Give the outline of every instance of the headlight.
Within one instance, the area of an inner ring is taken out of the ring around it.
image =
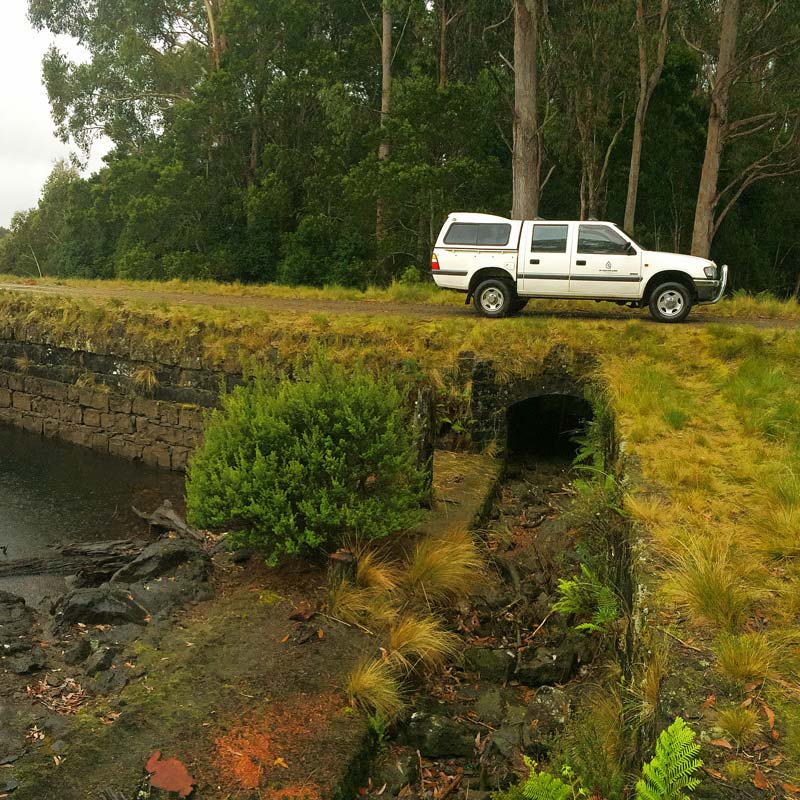
[[[715,279],[717,275],[717,267],[714,263],[705,267],[704,268],[704,272],[707,278],[711,279]]]

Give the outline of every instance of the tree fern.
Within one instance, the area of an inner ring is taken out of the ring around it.
[[[698,786],[699,780],[694,777],[697,770],[703,763],[697,757],[701,748],[695,741],[695,733],[679,716],[660,736],[656,745],[656,752],[650,762],[643,765],[641,778],[636,785],[636,800],[689,800],[683,791],[691,791]]]

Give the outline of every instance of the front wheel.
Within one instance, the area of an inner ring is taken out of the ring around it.
[[[484,316],[494,318],[506,316],[511,309],[514,298],[512,287],[505,281],[492,278],[480,283],[474,294],[474,304],[477,311]]]
[[[671,323],[684,321],[692,306],[692,297],[687,287],[680,283],[670,281],[659,286],[652,292],[649,303],[649,308],[652,316],[656,321]]]

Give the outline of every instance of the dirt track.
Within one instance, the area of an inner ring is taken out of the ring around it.
[[[0,283],[0,289],[32,294],[103,300],[115,299],[146,303],[182,306],[206,306],[220,308],[240,308],[261,310],[270,313],[290,313],[301,314],[316,313],[376,316],[411,316],[422,319],[465,317],[477,317],[473,307],[460,304],[448,305],[412,304],[362,300],[329,300],[296,298],[292,299],[261,296],[245,296],[145,290],[113,287],[79,287],[56,285],[36,285],[9,283]],[[521,314],[529,317],[598,320],[627,320],[638,319],[655,324],[646,310],[621,309],[617,311],[604,308],[596,312],[577,310],[572,312],[554,311],[543,308],[538,311],[535,299]],[[800,324],[797,320],[758,318],[735,318],[715,316],[710,312],[693,313],[684,324],[700,325],[714,323],[741,324],[765,328],[799,328]]]

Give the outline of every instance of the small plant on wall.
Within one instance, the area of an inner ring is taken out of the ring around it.
[[[208,527],[234,529],[234,542],[262,550],[271,564],[283,557],[337,546],[345,536],[356,536],[361,541],[379,538],[409,526],[418,518],[422,483],[415,461],[413,434],[401,393],[389,379],[377,378],[361,368],[347,370],[326,360],[317,360],[290,380],[278,382],[261,373],[223,397],[221,409],[213,414],[205,432],[205,440],[188,466],[187,509],[193,523]]]

